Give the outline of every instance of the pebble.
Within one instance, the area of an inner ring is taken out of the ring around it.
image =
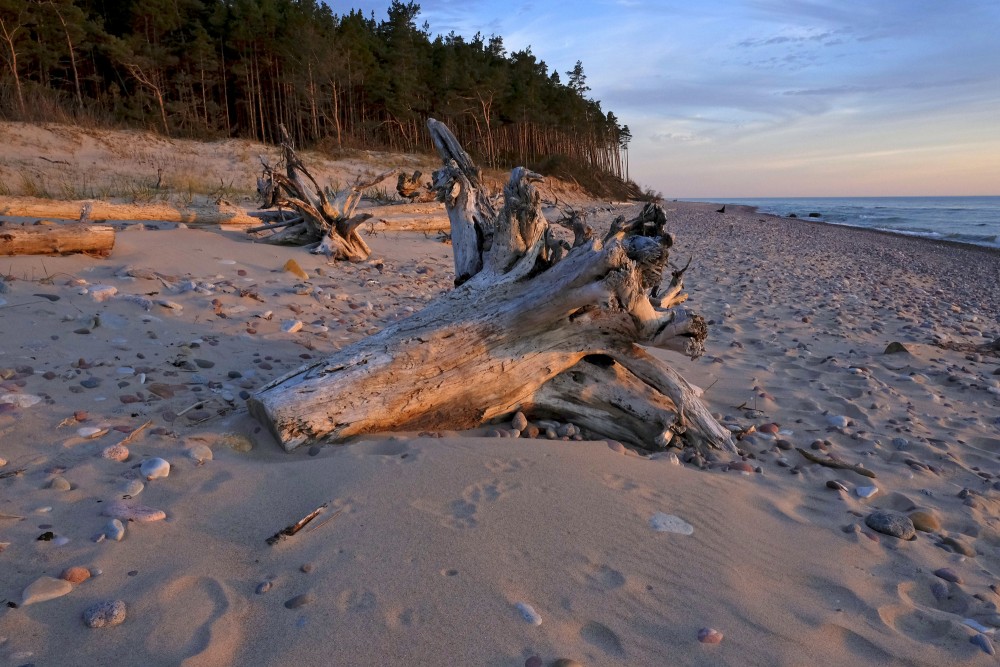
[[[295,333],[301,330],[304,326],[302,321],[298,320],[289,320],[282,322],[281,331],[285,333]]]
[[[846,492],[848,492],[847,486],[843,483],[837,480],[828,480],[826,483],[826,487],[835,490]]]
[[[284,604],[285,607],[289,609],[295,609],[304,606],[313,602],[315,598],[310,593],[304,593],[287,600]]]
[[[973,558],[978,555],[977,551],[969,544],[960,538],[947,536],[941,539],[941,545],[948,547],[953,551],[967,557]]]
[[[147,481],[161,478],[165,478],[169,475],[170,469],[170,464],[165,460],[159,457],[155,457],[142,462],[140,469],[140,473]]]
[[[542,618],[534,609],[531,605],[523,602],[517,602],[515,607],[525,621],[534,626],[538,626],[542,624]]]
[[[517,411],[513,417],[511,424],[512,428],[522,432],[525,431],[528,425],[528,421],[526,417],[522,411]]]
[[[977,646],[985,653],[991,656],[995,655],[995,649],[989,637],[985,634],[979,633],[970,638],[970,643],[971,643]]]
[[[101,379],[93,377],[89,377],[80,382],[80,385],[84,387],[89,389],[96,388],[101,384]]]
[[[959,584],[963,583],[962,579],[953,569],[945,567],[947,568],[941,568],[934,570],[933,574],[938,577],[946,581]]]
[[[651,527],[658,532],[666,532],[685,535],[690,535],[694,533],[694,527],[679,517],[661,512],[657,512],[651,517],[650,522]]]
[[[528,658],[524,663],[524,667],[543,667],[543,661],[539,656],[535,655]]]
[[[48,488],[58,491],[68,491],[72,489],[70,482],[61,476],[55,476],[48,482]]]
[[[186,451],[187,456],[200,465],[213,459],[213,453],[210,447],[201,443],[190,446]]]
[[[16,393],[18,394],[8,394],[0,395],[0,403],[4,403],[13,405],[19,408],[27,408],[33,406],[42,401],[41,397],[36,395]]]
[[[916,530],[929,533],[936,532],[941,530],[941,523],[935,514],[929,511],[923,510],[917,510],[910,513],[909,517],[913,523]]]
[[[706,627],[700,629],[698,632],[698,639],[701,643],[710,644],[719,644],[723,639],[723,634],[719,631],[715,629]]]
[[[22,594],[22,606],[51,600],[67,594],[73,590],[73,585],[68,581],[64,579],[59,579],[47,576],[43,576],[33,582],[26,587]]]
[[[128,447],[121,444],[117,444],[106,447],[101,454],[102,458],[118,462],[126,462],[130,454]]]
[[[856,488],[855,492],[858,497],[863,499],[867,499],[871,498],[877,494],[879,490],[877,486],[862,486]]]
[[[69,582],[72,584],[79,584],[91,577],[91,572],[86,568],[79,566],[72,566],[63,571],[60,578]]]
[[[122,495],[133,497],[139,495],[144,489],[144,483],[140,480],[136,479],[132,479],[124,482],[120,487]]]
[[[871,529],[884,534],[905,540],[911,540],[915,535],[915,529],[911,520],[906,516],[897,512],[886,510],[876,510],[865,517],[865,524]]]
[[[260,583],[257,587],[255,592],[259,595],[267,593],[271,589],[274,584],[270,581],[265,581]]]
[[[831,427],[835,428],[842,429],[847,427],[849,423],[849,418],[845,416],[841,415],[831,415],[827,417],[827,422]]]
[[[733,471],[737,471],[743,473],[752,473],[756,471],[753,466],[747,462],[742,460],[740,461],[733,461],[728,464],[728,470]]]
[[[610,440],[605,442],[611,450],[616,453],[624,455],[628,453],[627,448],[621,443],[617,441],[612,441]]]
[[[115,501],[104,508],[102,513],[106,516],[118,519],[132,521],[141,523],[146,522],[151,522],[165,519],[166,515],[164,511],[141,505],[129,505],[121,501]]]
[[[115,541],[122,541],[125,535],[125,527],[122,521],[116,518],[108,522],[105,527],[103,533],[104,538]]]
[[[183,306],[176,302],[168,300],[157,300],[156,303],[162,307],[172,310],[180,311],[183,310]]]
[[[118,291],[116,287],[109,285],[95,285],[89,288],[89,292],[92,299],[96,302],[103,302],[108,300],[115,296]]]
[[[91,628],[113,627],[121,624],[125,621],[126,615],[126,605],[124,601],[120,600],[114,600],[112,601],[103,601],[95,604],[87,608],[83,613],[83,619],[86,625]]]

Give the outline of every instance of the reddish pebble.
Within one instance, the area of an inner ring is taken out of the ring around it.
[[[129,456],[129,449],[123,445],[117,444],[105,448],[102,452],[102,458],[119,462],[123,462],[127,460]]]
[[[91,574],[89,570],[86,568],[78,566],[74,566],[66,569],[60,576],[60,578],[74,584],[78,584],[90,578]]]
[[[75,411],[74,414],[74,419],[78,422],[86,422],[89,416],[86,411]]]
[[[717,644],[721,642],[723,638],[723,634],[717,630],[710,628],[701,628],[698,633],[698,638],[701,643],[712,644]]]
[[[735,461],[728,464],[728,469],[747,473],[752,473],[755,471],[752,465],[745,461]]]
[[[119,397],[122,404],[129,404],[136,403],[141,401],[141,399],[134,395],[123,395]]]
[[[770,423],[762,425],[757,430],[764,433],[777,434],[779,431],[779,425],[775,423]]]

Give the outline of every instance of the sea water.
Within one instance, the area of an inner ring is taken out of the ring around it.
[[[797,217],[829,223],[882,230],[894,233],[1000,248],[1000,196],[979,196],[975,197],[863,197],[841,198],[767,198],[711,199],[720,204],[742,204],[756,207],[759,212],[787,217],[793,214]]]

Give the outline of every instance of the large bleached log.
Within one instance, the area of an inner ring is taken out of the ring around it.
[[[450,215],[457,286],[416,314],[317,362],[271,382],[250,398],[247,406],[288,451],[309,441],[339,442],[366,433],[400,430],[470,428],[501,419],[521,408],[533,416],[571,416],[590,432],[654,450],[676,440],[736,452],[730,433],[715,421],[694,390],[677,373],[644,350],[643,345],[683,351],[693,358],[701,355],[707,330],[700,316],[654,305],[649,299],[658,288],[672,240],[665,231],[663,211],[650,205],[636,220],[624,222],[601,241],[581,227],[572,245],[556,239],[542,213],[535,183],[540,177],[522,168],[515,169],[504,189],[504,207],[496,214],[480,186],[478,171],[446,127],[432,120],[428,125],[445,165],[433,178]]]
[[[69,224],[35,224],[27,225],[3,222],[0,226],[0,255],[6,256],[17,255],[60,255],[81,253],[103,258],[108,256],[112,252],[115,241],[115,230],[108,226],[75,223]]]
[[[111,220],[152,221],[184,223],[190,226],[227,225],[254,225],[260,222],[238,207],[224,204],[183,206],[166,203],[140,203],[130,204],[105,202],[96,200],[63,201],[26,197],[0,196],[0,216],[36,218],[79,219],[83,208],[89,207],[89,219],[94,220]]]

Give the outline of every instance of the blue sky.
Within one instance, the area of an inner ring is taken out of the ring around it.
[[[509,52],[530,46],[537,57],[562,74],[582,59],[591,95],[633,130],[630,158],[632,179],[672,197],[947,195],[1000,195],[1000,0],[613,0],[553,1],[424,0],[418,22],[428,21],[432,34],[501,35]],[[383,19],[390,1],[366,0],[359,2],[329,2],[338,14],[354,6]]]

